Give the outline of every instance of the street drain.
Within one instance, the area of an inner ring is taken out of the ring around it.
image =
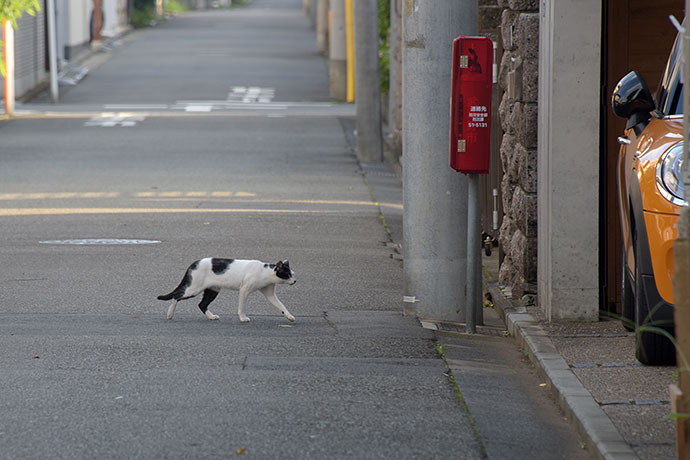
[[[73,239],[69,240],[52,240],[40,241],[41,244],[50,244],[73,245],[128,245],[151,244],[161,243],[161,241],[155,240],[125,239]]]

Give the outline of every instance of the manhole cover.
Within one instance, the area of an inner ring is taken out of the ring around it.
[[[40,241],[40,243],[45,244],[81,245],[126,245],[149,244],[161,243],[161,241],[155,240],[125,239],[73,239],[69,240],[52,240]]]

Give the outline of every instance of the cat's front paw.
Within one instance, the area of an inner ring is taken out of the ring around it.
[[[219,320],[219,316],[209,311],[208,310],[205,314],[209,320]]]
[[[241,322],[245,323],[250,321],[250,318],[246,316],[240,316],[240,318],[239,318]]]

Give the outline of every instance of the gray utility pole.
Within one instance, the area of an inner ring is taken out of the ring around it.
[[[390,0],[390,58],[389,91],[388,124],[390,135],[390,143],[394,156],[399,156],[402,149],[402,37],[402,0]]]
[[[356,109],[357,149],[359,160],[366,162],[381,162],[383,158],[381,107],[380,74],[378,51],[378,13],[376,0],[354,0],[355,61],[355,87]]]
[[[346,101],[347,81],[347,56],[346,41],[345,18],[345,0],[330,0],[331,18],[331,28],[329,40],[329,55],[330,63],[329,67],[330,75],[330,94],[331,98],[341,101]]]
[[[329,0],[317,0],[316,26],[317,40],[317,48],[319,53],[328,56],[328,42],[329,38],[328,33],[328,18]]]
[[[313,29],[316,30],[317,12],[317,0],[308,0],[308,12],[311,23]]]
[[[404,1],[403,22],[404,37],[403,48],[403,182],[404,208],[403,224],[404,244],[404,311],[422,318],[461,321],[465,321],[467,261],[467,177],[457,173],[449,167],[450,98],[453,39],[461,35],[477,35],[477,0],[438,0],[433,2]]]

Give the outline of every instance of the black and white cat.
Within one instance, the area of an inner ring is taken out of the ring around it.
[[[245,307],[247,296],[257,290],[261,292],[271,304],[275,306],[289,321],[294,322],[295,318],[275,295],[275,288],[277,284],[295,284],[294,272],[290,269],[289,261],[279,261],[275,264],[270,264],[255,260],[242,260],[215,258],[204,258],[193,263],[187,270],[180,284],[169,294],[158,296],[159,300],[172,300],[167,315],[168,320],[173,318],[177,302],[183,300],[194,297],[203,292],[203,296],[199,306],[202,312],[212,321],[220,318],[208,310],[208,306],[216,297],[222,288],[226,288],[239,291],[239,298],[238,311],[240,321],[245,322],[251,321],[245,313]]]

